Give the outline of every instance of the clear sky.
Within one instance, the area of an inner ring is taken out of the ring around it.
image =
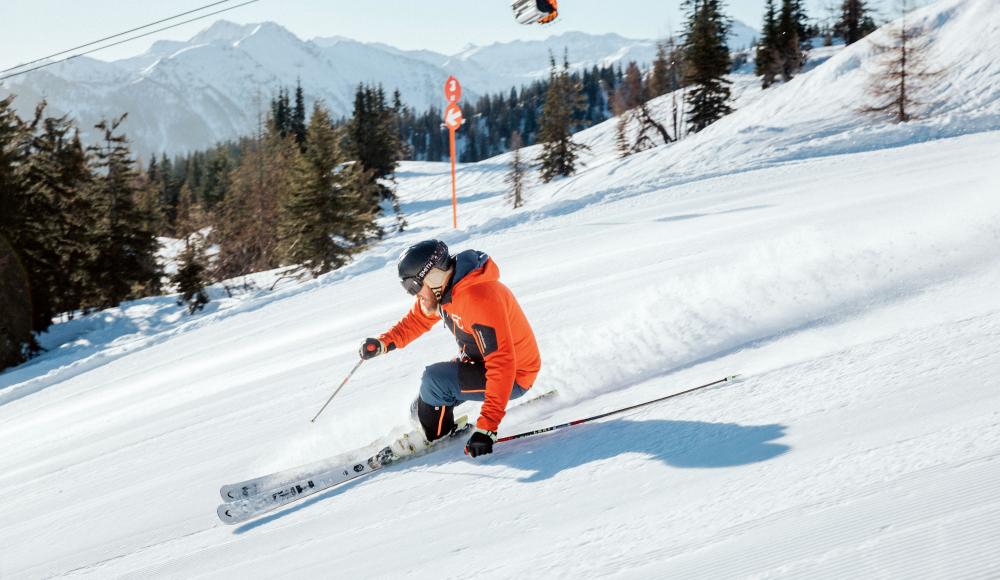
[[[680,26],[679,0],[563,0],[560,21],[550,26],[521,26],[512,19],[509,0],[388,0],[368,1],[350,0],[259,0],[259,2],[90,55],[105,61],[142,53],[156,39],[187,39],[221,17],[240,23],[275,21],[305,40],[318,36],[344,36],[363,41],[378,41],[406,49],[423,48],[452,54],[468,44],[483,44],[520,39],[537,39],[572,30],[594,33],[614,32],[630,38],[659,38]],[[0,0],[0,70],[208,4],[214,0],[177,0],[154,2],[146,0]],[[759,29],[764,0],[728,0],[727,14]],[[806,0],[810,16],[818,19],[827,15],[825,6],[839,4],[839,0]],[[232,0],[204,12],[238,4],[245,0]]]

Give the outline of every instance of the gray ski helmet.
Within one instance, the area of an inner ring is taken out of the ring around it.
[[[442,270],[447,270],[450,266],[450,257],[448,249],[444,242],[437,240],[426,240],[409,247],[401,255],[397,264],[399,278],[404,289],[411,295],[416,295],[422,287],[424,279],[433,267]]]

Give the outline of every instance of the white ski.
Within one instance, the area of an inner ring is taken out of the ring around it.
[[[234,502],[258,495],[266,491],[280,488],[292,483],[330,472],[340,472],[344,482],[364,474],[364,470],[354,471],[357,466],[367,461],[367,459],[360,460],[357,458],[371,458],[380,447],[373,444],[356,451],[325,458],[309,464],[298,466],[240,482],[223,485],[220,489],[221,499],[225,502]],[[511,412],[523,406],[557,395],[557,391],[553,389],[527,400],[511,406]],[[402,436],[399,440],[416,439],[416,432]],[[467,417],[460,417],[457,422],[467,421]]]
[[[449,436],[424,445],[422,434],[415,433],[404,435],[392,445],[386,447],[363,460],[301,475],[293,479],[286,478],[289,472],[281,472],[232,486],[224,486],[222,492],[227,494],[227,487],[238,498],[222,504],[216,509],[220,520],[227,524],[236,524],[335,486],[366,475],[399,461],[420,456],[443,447],[450,442],[461,441],[460,436],[472,431],[472,425],[467,423],[467,417],[458,419],[458,426]],[[264,488],[262,482],[270,478],[287,480],[273,487]],[[291,472],[301,472],[302,468],[297,468]],[[323,461],[309,465],[321,465]]]

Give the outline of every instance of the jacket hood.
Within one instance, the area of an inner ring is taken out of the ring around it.
[[[454,289],[460,286],[465,287],[479,283],[499,280],[499,268],[486,253],[474,250],[466,250],[455,255],[455,272],[449,285],[442,297],[441,303],[450,303]]]

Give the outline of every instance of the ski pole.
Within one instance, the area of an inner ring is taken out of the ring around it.
[[[348,381],[361,365],[365,359],[360,359],[329,398],[316,415],[309,421],[313,424],[319,416]]]
[[[706,388],[728,382],[736,382],[740,379],[740,375],[733,375],[657,399],[585,418],[558,425],[504,437],[497,439],[496,443],[500,443],[512,440],[531,436],[551,431],[592,421],[638,408],[656,403]]]

